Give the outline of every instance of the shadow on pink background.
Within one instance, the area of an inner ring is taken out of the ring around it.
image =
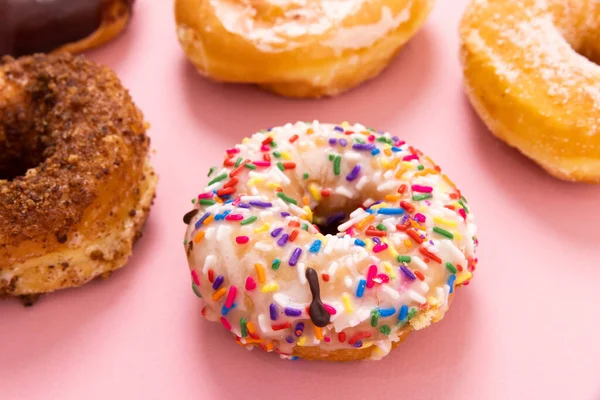
[[[467,0],[440,2],[427,24],[380,77],[338,98],[318,101],[302,101],[279,98],[253,87],[213,84],[200,77],[183,57],[176,40],[170,0],[139,0],[133,22],[125,35],[89,56],[115,69],[151,124],[152,144],[156,151],[152,161],[160,176],[158,195],[144,233],[128,266],[109,279],[45,297],[29,310],[12,301],[0,302],[0,399],[247,399],[488,399],[555,398],[598,399],[600,343],[597,338],[600,271],[598,236],[600,188],[561,182],[553,178],[512,149],[492,137],[472,111],[464,95],[458,58],[457,24]],[[189,201],[206,182],[207,168],[222,161],[222,151],[258,129],[291,121],[316,119],[334,122],[346,120],[392,131],[432,156],[465,192],[479,224],[480,265],[472,284],[460,290],[446,319],[430,328],[413,334],[395,351],[381,362],[345,364],[280,361],[276,355],[239,348],[221,326],[203,320],[191,289],[182,244],[184,228],[181,217],[191,207]]]

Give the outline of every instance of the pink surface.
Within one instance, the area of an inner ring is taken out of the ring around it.
[[[600,258],[598,233],[600,188],[559,182],[511,149],[492,138],[470,108],[463,93],[458,56],[457,25],[466,0],[440,1],[425,27],[384,74],[372,82],[338,98],[324,101],[291,101],[249,87],[211,85],[196,74],[183,55],[176,41],[171,0],[140,0],[134,20],[126,34],[90,56],[116,70],[152,125],[150,132],[157,153],[152,159],[160,178],[158,195],[144,234],[128,267],[113,275],[111,279],[47,296],[28,310],[15,301],[0,302],[0,399],[8,399],[315,399],[470,399],[553,398],[596,399],[600,396],[598,321]],[[222,151],[253,131],[294,120],[355,121],[397,134],[431,155],[461,187],[479,220],[480,266],[471,285],[460,291],[447,317],[435,326],[415,334],[383,361],[342,365],[302,361],[286,362],[273,355],[239,348],[221,326],[204,321],[192,291],[182,245],[184,226],[180,218],[190,207],[189,201],[204,183],[208,166],[221,162]]]

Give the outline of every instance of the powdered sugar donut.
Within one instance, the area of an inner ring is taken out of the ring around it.
[[[277,352],[283,357],[342,361],[383,357],[412,330],[422,329],[443,317],[456,287],[469,283],[476,265],[476,229],[464,196],[430,158],[388,133],[376,132],[361,125],[307,123],[299,122],[259,132],[227,151],[223,166],[210,171],[208,184],[194,200],[194,209],[185,215],[184,221],[188,226],[184,243],[191,272],[193,290],[204,303],[202,314],[210,320],[217,321],[234,334],[239,344]]]

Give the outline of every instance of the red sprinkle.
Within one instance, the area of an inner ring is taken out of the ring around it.
[[[465,210],[461,208],[458,212],[465,221],[467,217]]]
[[[455,200],[459,198],[458,194],[454,193],[452,193],[448,196],[452,199]]]
[[[330,276],[326,273],[323,273],[322,276],[323,281],[328,282],[330,280]]]
[[[297,221],[290,221],[288,224],[289,227],[300,227],[300,223]]]
[[[235,161],[234,160],[230,158],[226,158],[223,163],[224,166],[231,166],[235,165]]]
[[[406,232],[406,234],[419,244],[423,243],[424,240],[415,230],[411,229],[407,229]]]
[[[226,300],[225,305],[226,308],[231,308],[235,299],[237,293],[237,289],[236,286],[231,285],[229,289]]]
[[[276,324],[272,324],[271,327],[274,331],[277,331],[289,328],[291,327],[291,323],[289,322],[284,322],[286,323]]]
[[[390,280],[389,276],[386,274],[380,273],[382,274],[378,274],[377,276],[382,282],[383,283],[388,283]]]
[[[265,138],[262,142],[262,145],[266,145],[271,143],[273,141],[273,137],[269,137]]]
[[[256,283],[253,278],[249,276],[250,277],[247,277],[245,285],[245,289],[249,291],[254,290],[256,287]],[[212,280],[211,281],[212,283]]]
[[[400,201],[400,206],[409,213],[411,213],[415,211],[415,207],[411,204],[405,201]]]
[[[293,230],[289,237],[289,241],[292,242],[297,238],[299,231],[295,229],[296,230]]]
[[[351,345],[355,344],[358,341],[362,339],[368,338],[372,336],[371,332],[363,331],[364,332],[359,332],[354,335],[349,339],[348,343]]]
[[[396,228],[399,231],[406,231],[408,227],[406,225],[402,225],[398,224],[397,223]]]
[[[270,162],[257,160],[258,161],[253,161],[253,164],[258,167],[270,167],[271,165],[271,163]]]
[[[345,342],[346,338],[346,336],[345,332],[342,332],[338,333],[338,341],[342,343]]]
[[[351,135],[355,132],[351,131],[347,130],[349,131],[345,131],[344,134],[347,135]]]
[[[270,154],[266,153],[263,154],[263,158],[265,161],[269,161],[270,163],[271,159]]]
[[[330,196],[331,192],[331,190],[329,189],[323,189],[321,190],[321,194],[323,197],[327,197]]]
[[[217,190],[216,194],[220,197],[226,196],[232,194],[236,191],[235,188],[231,187],[227,187],[219,190]]]
[[[463,271],[463,267],[459,264],[457,264],[456,267],[458,271],[458,272],[462,272]]]
[[[430,252],[425,248],[424,247],[420,247],[419,250],[422,254],[437,262],[437,263],[441,263],[443,261],[438,256]]]
[[[238,178],[231,178],[229,181],[224,184],[223,188],[233,187],[233,186],[237,185],[239,181]]]
[[[244,165],[251,161],[248,159],[244,160],[239,166],[230,172],[229,177],[233,177],[238,174],[244,169]],[[235,164],[234,162],[233,166]]]
[[[407,185],[405,184],[401,184],[399,188],[398,189],[398,193],[403,194],[404,194],[407,188]]]
[[[293,143],[299,138],[298,135],[294,134],[296,135],[292,135],[294,136],[290,137],[289,142],[292,143]]]
[[[375,136],[373,135],[369,135],[368,137],[368,141],[371,142],[373,142],[375,140]]]
[[[245,236],[237,236],[236,238],[236,242],[239,244],[245,244],[249,242],[249,237]]]
[[[374,284],[375,284],[373,280],[376,277],[377,273],[377,266],[375,265],[371,265],[369,268],[367,275],[367,279],[366,286],[368,288],[373,288]]]
[[[288,161],[290,162],[282,162],[284,169],[294,169],[296,167],[296,163],[294,162]]]
[[[260,149],[263,152],[268,152],[270,149],[271,148],[267,145],[262,145]]]
[[[208,278],[210,283],[213,283],[214,281],[214,273],[213,269],[209,269],[208,274]]]
[[[367,229],[365,233],[369,236],[383,237],[386,236],[386,232],[384,231],[380,231],[373,228],[374,229]]]
[[[228,330],[231,330],[231,326],[229,322],[225,317],[221,317],[221,322],[224,327]]]
[[[193,281],[196,286],[198,286],[200,285],[200,281],[198,276],[195,270],[192,270],[191,274]]]
[[[417,278],[421,280],[422,281],[424,281],[425,278],[423,274],[419,271],[413,271],[414,275],[418,277]]]
[[[236,148],[229,148],[231,149],[227,149],[226,152],[228,154],[235,154],[240,152],[240,149]]]
[[[230,214],[226,216],[225,219],[229,221],[238,221],[243,219],[244,218],[243,215],[239,214]]]

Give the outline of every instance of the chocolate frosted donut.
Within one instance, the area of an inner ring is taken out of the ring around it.
[[[76,53],[98,46],[110,40],[125,28],[132,12],[133,0],[48,0],[44,1],[32,0],[1,0],[0,5],[0,54],[18,56],[40,52],[65,51]]]
[[[7,56],[0,61],[0,296],[37,294],[80,285],[99,275],[103,275],[123,266],[131,254],[133,243],[139,236],[153,199],[157,179],[148,161],[149,141],[143,116],[113,72],[81,57],[62,54],[28,56],[15,60]]]

